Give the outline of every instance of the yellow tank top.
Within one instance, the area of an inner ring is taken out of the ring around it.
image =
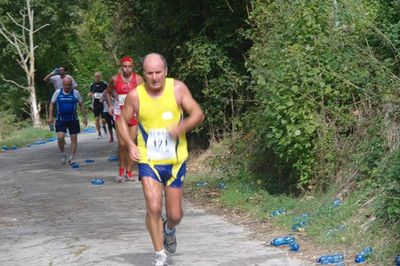
[[[164,90],[162,94],[155,98],[151,97],[147,92],[144,84],[138,85],[137,90],[139,101],[139,113],[138,118],[139,124],[138,145],[141,157],[138,163],[167,164],[173,164],[180,163],[186,160],[188,156],[187,143],[185,133],[181,134],[178,139],[172,139],[167,131],[168,128],[175,127],[183,118],[183,112],[177,104],[174,92],[174,79],[167,77]]]

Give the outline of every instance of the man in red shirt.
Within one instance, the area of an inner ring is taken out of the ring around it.
[[[121,115],[121,110],[123,109],[126,96],[132,90],[136,88],[139,84],[143,83],[143,78],[133,71],[133,59],[128,56],[124,56],[120,61],[122,71],[111,78],[107,89],[107,93],[105,93],[105,98],[109,107],[109,114],[113,116],[115,121],[119,120]],[[135,179],[132,173],[133,160],[128,156],[128,148],[120,136],[118,126],[116,126],[116,130],[118,141],[119,171],[115,182],[121,183],[126,179],[133,182]],[[129,131],[132,140],[136,140],[137,130],[137,121],[134,117],[129,123]],[[112,104],[111,97],[114,97],[114,104]]]

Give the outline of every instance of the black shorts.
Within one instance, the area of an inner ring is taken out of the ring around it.
[[[98,116],[102,115],[104,106],[103,107],[103,103],[95,102],[94,101],[93,108],[93,112],[95,117],[100,117]]]
[[[81,133],[80,132],[80,127],[79,120],[66,121],[62,120],[56,120],[56,122],[55,126],[56,132],[62,132],[66,133],[68,128],[68,131],[70,135]]]

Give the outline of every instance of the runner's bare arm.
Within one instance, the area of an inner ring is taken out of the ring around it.
[[[138,150],[138,148],[132,140],[129,134],[128,123],[134,116],[135,113],[138,114],[139,106],[139,102],[137,92],[137,90],[133,90],[127,95],[120,119],[116,121],[120,136],[125,143],[126,143],[129,150],[129,155],[133,161],[137,161],[141,158]]]
[[[48,120],[47,120],[50,125],[53,121],[54,105],[54,103],[50,102],[49,109],[49,113]]]
[[[107,103],[109,108],[108,111],[111,116],[113,115],[113,107],[111,99],[114,88],[115,81],[115,77],[112,77],[110,80],[105,94],[103,94]]]
[[[48,82],[51,76],[52,76],[56,73],[53,71],[51,72],[47,75],[44,77],[43,81]]]
[[[84,125],[86,128],[87,124],[87,117],[83,102],[80,102],[79,104],[80,108],[83,118]]]
[[[205,116],[200,106],[193,98],[189,90],[185,84],[179,80],[175,80],[174,87],[175,95],[178,105],[182,107],[182,109],[189,115],[181,121],[175,128],[169,129],[169,132],[171,136],[176,138],[182,134],[191,130],[201,123],[202,123],[205,118]]]

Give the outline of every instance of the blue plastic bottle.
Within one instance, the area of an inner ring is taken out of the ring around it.
[[[400,266],[400,256],[396,256],[395,260],[395,264],[396,266]]]
[[[341,203],[340,199],[335,199],[332,204],[333,204],[333,207],[337,207],[341,205],[342,201]]]
[[[295,252],[299,251],[300,247],[298,243],[295,241],[293,241],[289,243],[290,250],[294,252]]]
[[[110,157],[109,155],[108,161],[118,161],[118,155],[111,155]]]
[[[207,182],[203,182],[199,181],[200,182],[196,182],[195,185],[197,187],[204,187],[208,185],[208,183]]]
[[[219,189],[221,190],[226,189],[227,185],[226,187],[225,183],[222,182],[217,185],[218,189]]]
[[[272,211],[271,215],[273,216],[277,216],[285,213],[285,209],[282,208],[277,210]]]
[[[282,236],[284,237],[279,237],[272,239],[271,244],[271,245],[276,246],[286,245],[290,244],[290,243],[295,241],[295,240],[294,236]]]
[[[322,264],[338,264],[343,262],[344,261],[344,257],[342,253],[337,253],[335,254],[325,255],[321,256],[317,259],[317,263]]]
[[[87,159],[86,158],[85,163],[93,163],[96,161],[91,159]]]
[[[305,220],[300,222],[299,223],[293,224],[291,228],[293,230],[291,231],[296,231],[300,228],[306,227],[305,226],[309,223],[307,222],[309,221]]]
[[[356,255],[355,259],[355,263],[361,263],[366,261],[368,257],[369,256],[371,255],[373,251],[371,247],[365,247],[361,252]]]
[[[93,185],[100,185],[104,184],[104,180],[102,179],[92,179],[91,182]]]

